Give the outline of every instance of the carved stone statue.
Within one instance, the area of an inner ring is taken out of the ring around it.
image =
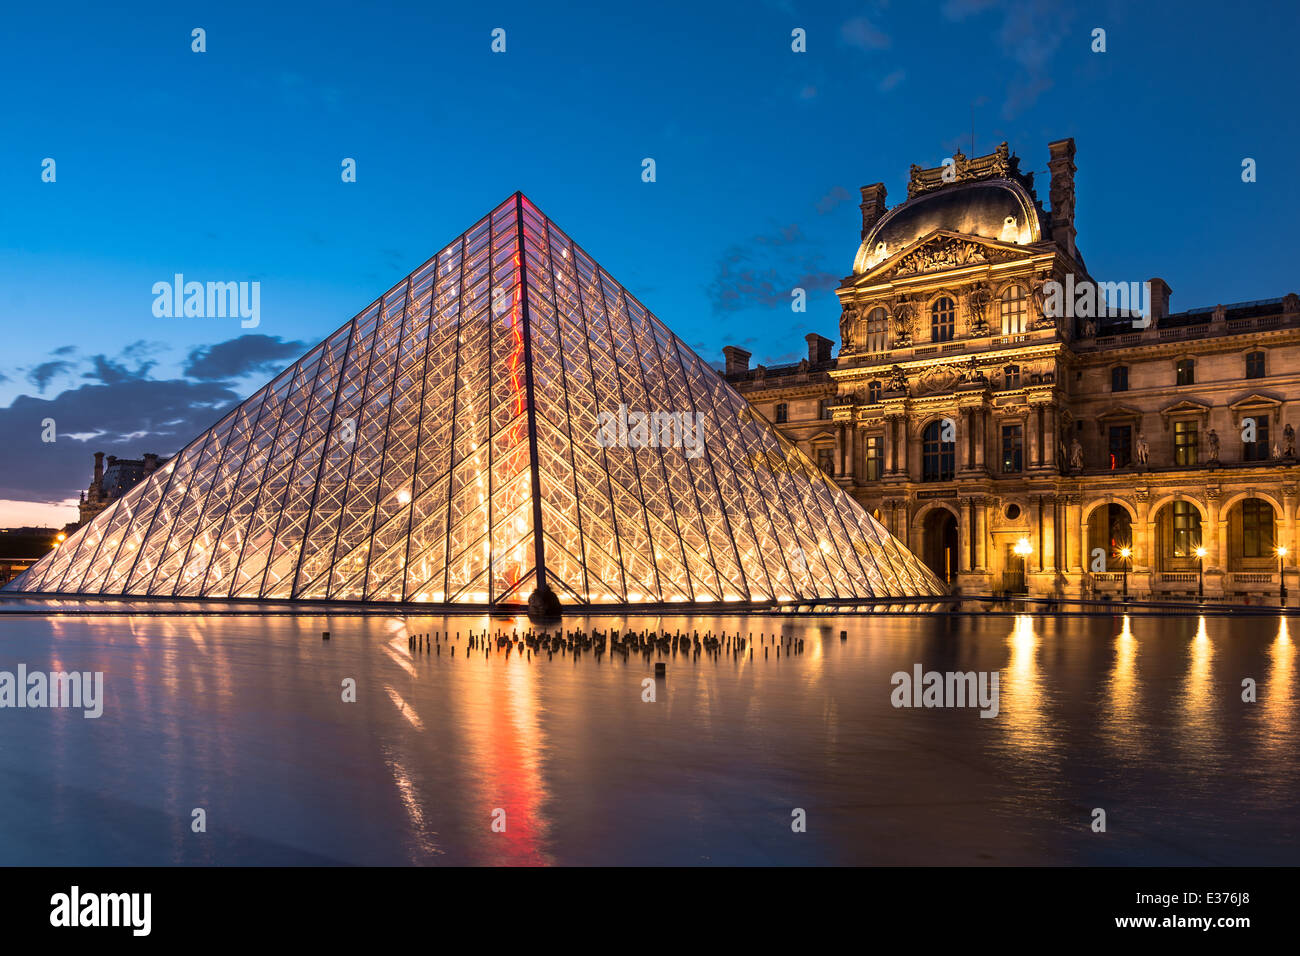
[[[1030,328],[1041,329],[1056,329],[1058,316],[1049,315],[1048,300],[1047,282],[1040,276],[1034,276],[1034,284],[1030,288],[1030,298],[1034,304],[1034,324]]]
[[[961,381],[967,383],[984,383],[986,379],[984,372],[980,369],[976,361],[975,356],[971,355],[961,369]]]
[[[1289,458],[1294,458],[1296,454],[1295,430],[1291,424],[1287,423],[1284,427],[1283,431],[1284,449],[1285,456]]]
[[[1069,458],[1070,466],[1073,471],[1081,471],[1084,466],[1084,454],[1082,446],[1077,437],[1073,437],[1071,441]]]
[[[1300,313],[1300,296],[1293,292],[1288,294],[1283,297],[1283,312],[1289,315]]]
[[[1212,322],[1221,323],[1226,320],[1226,309],[1221,303],[1215,307],[1212,316]]]
[[[856,327],[859,316],[859,308],[852,306],[846,306],[843,311],[840,322],[841,346],[841,351],[848,351],[854,348]]]
[[[894,309],[894,345],[900,347],[910,346],[912,342],[912,336],[914,325],[914,311],[906,295],[901,295]]]
[[[970,291],[967,302],[969,319],[968,324],[969,333],[973,336],[985,336],[991,333],[986,316],[991,297],[984,283],[976,283]]]
[[[1220,440],[1215,430],[1211,428],[1208,433],[1207,438],[1209,453],[1208,462],[1217,464],[1219,462],[1220,446]]]
[[[1094,338],[1097,333],[1097,324],[1094,318],[1088,317],[1083,324],[1083,334],[1085,338]]]
[[[1137,439],[1136,455],[1139,464],[1144,467],[1148,465],[1150,450],[1150,446],[1143,432],[1139,432]]]
[[[894,365],[890,370],[886,383],[886,390],[893,392],[899,391],[904,392],[908,392],[908,381],[907,376],[903,369],[898,365]]]

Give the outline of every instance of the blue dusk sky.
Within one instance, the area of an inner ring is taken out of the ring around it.
[[[741,344],[767,365],[798,360],[809,330],[837,338],[839,308],[832,289],[850,270],[860,237],[859,186],[883,180],[892,205],[905,198],[909,163],[933,166],[957,149],[982,155],[1007,139],[1046,200],[1048,141],[1076,138],[1078,242],[1095,277],[1119,282],[1165,277],[1177,310],[1297,292],[1297,5],[1290,3],[1051,3],[1038,0],[844,3],[747,1],[646,4],[78,4],[9,6],[0,38],[4,136],[0,140],[0,526],[65,523],[90,476],[92,453],[169,455],[277,371],[345,321],[518,188],[705,358],[719,362],[723,344]],[[260,326],[244,330],[236,318],[155,318],[151,286],[178,273],[199,281],[260,281]],[[791,312],[790,289],[808,289],[807,313]],[[55,418],[60,440],[41,443],[41,419]],[[1242,183],[1242,160],[1255,159],[1259,181]],[[343,158],[357,160],[357,182],[341,181]],[[191,52],[193,28],[206,30],[206,53]],[[791,51],[793,29],[806,30],[807,52]],[[645,157],[656,160],[657,182],[641,181]],[[1106,30],[1106,52],[1092,52],[1094,28]],[[493,29],[505,30],[506,52],[491,51]],[[55,160],[55,182],[42,182],[44,159]]]

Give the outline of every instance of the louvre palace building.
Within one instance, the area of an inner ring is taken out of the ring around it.
[[[842,305],[839,346],[818,334],[808,334],[808,356],[796,365],[751,368],[749,352],[726,347],[726,379],[942,579],[967,594],[1008,592],[1065,598],[1183,598],[1276,601],[1286,578],[1298,589],[1296,522],[1300,473],[1292,424],[1300,394],[1300,297],[1293,293],[1251,302],[1170,311],[1171,288],[1162,278],[1092,276],[1075,238],[1075,141],[1049,143],[1048,209],[1005,142],[988,156],[955,156],[938,168],[912,167],[906,200],[889,208],[883,183],[862,187],[862,238],[850,274],[836,290]]]

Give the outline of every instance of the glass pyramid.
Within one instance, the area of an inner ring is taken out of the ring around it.
[[[705,363],[521,195],[516,194],[232,411],[7,587],[26,592],[193,598],[522,606],[542,581],[567,605],[777,603],[942,595],[946,590],[931,573]],[[647,430],[637,413],[659,412]]]

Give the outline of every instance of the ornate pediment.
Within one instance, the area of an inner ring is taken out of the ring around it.
[[[1020,247],[970,238],[944,231],[939,231],[892,256],[867,275],[873,280],[905,278],[912,276],[1027,258],[1027,252]]]
[[[1252,413],[1258,414],[1260,412],[1271,413],[1274,423],[1281,422],[1281,414],[1282,402],[1275,398],[1257,393],[1253,393],[1229,404],[1228,408],[1232,411],[1234,425],[1240,427],[1242,417],[1251,417]]]
[[[1211,410],[1209,405],[1201,402],[1190,400],[1182,400],[1159,411],[1164,429],[1168,430],[1171,420],[1175,417],[1185,418],[1191,416],[1197,416],[1203,421],[1207,420]]]

